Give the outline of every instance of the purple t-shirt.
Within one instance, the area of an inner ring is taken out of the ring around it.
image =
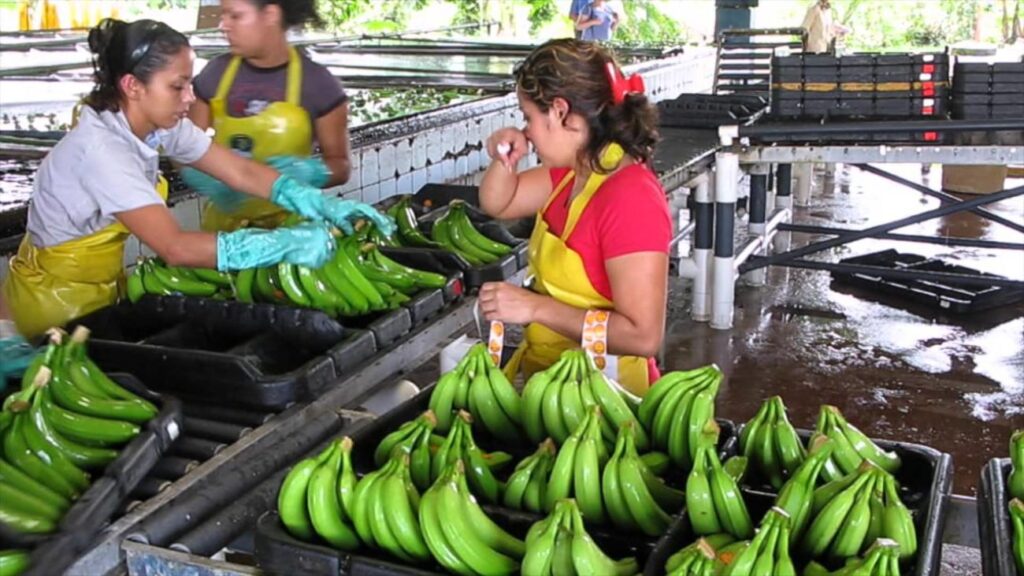
[[[286,100],[287,63],[273,68],[257,68],[242,60],[227,96],[227,110],[230,117],[243,117],[259,114],[269,103]],[[311,60],[299,49],[302,71],[301,105],[314,121],[332,111],[347,100],[347,96],[339,80],[325,67]],[[215,96],[222,77],[232,58],[231,54],[223,54],[211,60],[193,80],[196,97],[208,103]]]

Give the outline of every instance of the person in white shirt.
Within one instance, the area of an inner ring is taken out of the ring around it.
[[[369,205],[324,196],[321,190],[280,174],[274,168],[246,159],[215,143],[186,117],[194,97],[191,84],[194,55],[185,36],[159,21],[144,20],[128,23],[107,18],[89,32],[89,47],[94,54],[95,86],[86,99],[78,123],[53,149],[43,161],[36,176],[28,214],[26,232],[0,293],[21,336],[29,338],[116,301],[124,279],[123,260],[124,244],[129,235],[135,235],[169,265],[234,270],[267,266],[283,261],[313,267],[321,266],[333,253],[334,243],[330,225],[351,231],[350,218],[371,218],[387,235],[394,225]],[[158,164],[161,152],[172,161],[204,171],[245,194],[265,198],[309,220],[298,226],[273,230],[244,229],[228,233],[183,231],[166,204],[166,182],[161,186]]]
[[[805,51],[809,53],[825,53],[831,50],[832,43],[837,35],[842,36],[849,32],[849,29],[841,24],[834,22],[830,0],[817,0],[807,11],[801,26],[807,31]]]

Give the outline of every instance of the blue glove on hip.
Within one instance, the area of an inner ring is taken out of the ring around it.
[[[367,219],[373,222],[383,234],[389,236],[395,231],[395,224],[391,219],[368,204],[324,196],[320,190],[301,183],[283,174],[274,184],[270,198],[273,203],[307,218],[325,220],[337,227],[348,235],[353,234],[352,220]]]
[[[4,389],[7,379],[20,377],[36,355],[38,351],[31,346],[19,334],[0,339],[0,390]]]
[[[221,232],[217,236],[217,267],[219,271],[237,270],[262,267],[276,264],[282,261],[310,268],[321,268],[332,256],[336,247],[334,239],[327,226],[321,223],[305,223],[296,226],[271,230],[259,229],[244,229],[228,233]]]
[[[180,172],[183,181],[198,194],[207,198],[211,201],[220,209],[225,212],[233,212],[246,197],[246,195],[233,190],[221,181],[203,172],[191,167],[185,167]]]
[[[321,157],[273,156],[266,161],[269,165],[282,174],[306,184],[322,189],[328,182],[332,174],[331,171]]]

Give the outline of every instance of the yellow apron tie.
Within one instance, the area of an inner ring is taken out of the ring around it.
[[[301,107],[302,61],[295,48],[290,46],[285,101],[273,102],[257,115],[242,117],[233,117],[228,114],[227,98],[242,61],[242,57],[235,56],[226,68],[214,97],[210,101],[212,125],[215,131],[214,141],[256,161],[264,162],[273,156],[308,156],[312,153],[313,131],[312,121],[307,111]],[[274,228],[281,224],[288,215],[283,209],[265,199],[247,198],[240,201],[238,208],[228,214],[209,202],[205,203],[201,229],[208,231],[231,231],[247,225],[265,228]]]
[[[533,232],[529,241],[529,276],[534,277],[533,289],[538,293],[550,296],[561,302],[583,310],[597,309],[614,310],[613,303],[600,294],[590,282],[581,256],[567,245],[567,240],[575,228],[581,215],[609,174],[591,173],[581,194],[572,200],[566,224],[561,236],[551,233],[543,216],[549,206],[573,179],[574,174],[571,170],[556,187],[543,208],[537,215]],[[510,378],[522,370],[527,377],[554,364],[565,350],[579,348],[580,344],[537,323],[531,323],[526,327],[523,345],[514,354],[505,369]],[[649,386],[647,359],[633,356],[619,356],[617,360],[618,375],[615,379],[630,392],[642,396]],[[601,157],[602,166],[615,167],[625,154],[618,144],[610,144]]]
[[[130,232],[122,223],[116,222],[96,232],[55,246],[40,248],[33,246],[26,232],[15,257],[10,260],[8,278],[1,289],[20,332],[28,338],[35,337],[50,328],[63,326],[69,321],[116,302],[124,276],[123,270],[124,246]],[[160,175],[156,189],[165,201],[168,193],[167,181]]]

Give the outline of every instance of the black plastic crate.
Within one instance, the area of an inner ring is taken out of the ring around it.
[[[460,262],[463,267],[463,276],[466,287],[472,291],[478,290],[483,283],[508,280],[524,267],[523,263],[527,260],[527,241],[515,238],[497,222],[478,223],[475,212],[471,210],[469,214],[479,232],[490,239],[512,245],[513,251],[489,264],[474,266],[461,257],[453,261]],[[429,235],[436,220],[447,213],[448,206],[434,210],[420,219],[419,224],[422,230]]]
[[[706,94],[683,94],[674,99],[658,102],[660,126],[697,128],[714,127],[727,124],[750,124],[765,110],[767,103],[765,99],[756,95]]]
[[[1024,576],[1018,573],[1014,559],[1012,546],[1013,538],[1013,528],[1008,509],[1010,500],[1007,482],[1012,466],[1009,458],[994,458],[988,462],[981,472],[981,483],[978,491],[977,502],[978,523],[982,560],[982,572],[984,576]]]
[[[424,271],[440,274],[447,279],[444,287],[436,290],[424,290],[403,306],[409,310],[413,325],[417,326],[422,324],[443,312],[451,304],[461,299],[464,295],[463,274],[457,263],[445,257],[447,253],[433,250],[417,248],[400,248],[380,247],[381,253],[400,264]]]
[[[1024,117],[1024,103],[1000,104],[970,104],[954,101],[952,108],[953,118],[966,120],[987,119],[1018,119]]]
[[[361,330],[342,327],[321,312],[270,305],[171,297],[146,296],[134,305],[122,304],[105,308],[72,322],[70,326],[83,325],[91,328],[90,355],[105,369],[129,372],[140,377],[155,389],[257,408],[281,409],[293,402],[311,398],[336,381],[337,376],[352,371],[378,350],[378,340],[389,343],[411,330],[409,311],[404,308],[368,321]]]
[[[982,105],[986,106],[999,105],[1008,105],[1019,104],[1021,98],[1021,94],[994,94],[986,92],[984,93],[966,93],[954,94],[952,97],[952,104],[955,111],[957,104],[966,105]]]
[[[92,546],[103,528],[180,434],[183,420],[181,403],[175,397],[153,393],[131,374],[109,373],[111,378],[126,389],[156,404],[160,412],[142,427],[141,432],[121,449],[119,456],[97,475],[89,487],[61,519],[57,532],[51,535],[20,535],[0,524],[0,548],[31,548],[30,565],[24,575],[45,576],[62,573]]]
[[[1024,290],[998,286],[980,286],[933,280],[913,280],[889,278],[860,273],[832,272],[833,278],[841,282],[896,296],[945,311],[960,313],[971,313],[1015,303],[1024,300]],[[966,267],[946,263],[937,259],[930,259],[919,255],[899,252],[893,249],[842,259],[841,263],[865,265],[896,269],[955,273],[982,277],[1003,278]]]

